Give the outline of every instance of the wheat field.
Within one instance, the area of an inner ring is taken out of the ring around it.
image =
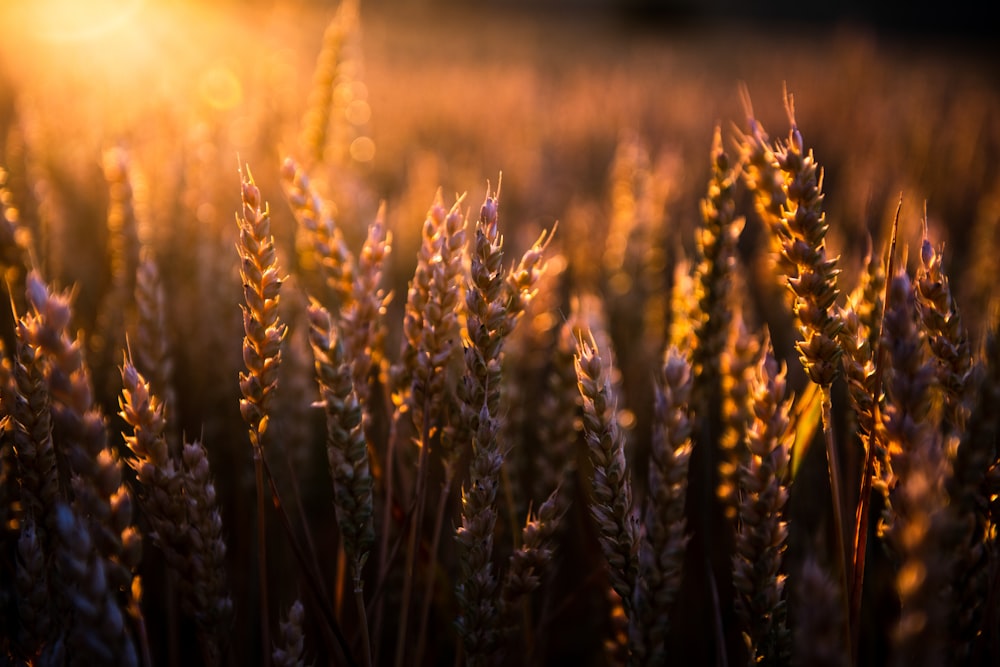
[[[6,306],[0,314],[0,664],[23,665],[828,665],[992,665],[1000,661],[1000,312],[996,287],[1000,238],[1000,70],[987,44],[962,35],[888,32],[851,23],[731,22],[723,15],[647,18],[589,3],[575,11],[433,2],[74,2],[43,0],[0,7],[0,262]]]

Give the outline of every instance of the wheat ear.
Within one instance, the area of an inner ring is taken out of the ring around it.
[[[616,396],[592,332],[588,332],[578,340],[575,362],[579,389],[584,403],[583,430],[593,470],[591,512],[596,524],[600,545],[609,567],[611,585],[620,598],[626,615],[632,623],[635,619],[634,596],[637,584],[639,536],[638,520],[633,511],[631,482],[625,455],[625,439],[616,420]],[[637,634],[629,632],[629,642],[632,659],[641,659],[642,651],[635,638]]]
[[[778,232],[784,258],[796,268],[787,278],[787,285],[794,297],[793,307],[802,339],[796,346],[809,379],[821,387],[823,394],[823,425],[833,509],[836,556],[846,611],[849,607],[851,574],[848,570],[840,453],[837,448],[833,431],[831,387],[839,369],[842,351],[837,339],[843,325],[835,305],[839,293],[837,285],[837,259],[827,257],[825,238],[828,227],[823,209],[822,174],[811,150],[806,152],[801,134],[795,122],[793,97],[786,94],[786,107],[791,125],[789,137],[774,153],[775,163],[784,176],[783,189],[785,196]],[[850,647],[850,635],[844,638]]]
[[[341,338],[328,312],[314,300],[309,307],[310,330],[309,334],[315,360],[316,379],[327,420],[327,456],[334,487],[334,503],[345,554],[349,563],[361,631],[365,664],[371,666],[371,647],[364,601],[362,571],[375,538],[373,522],[373,484],[363,423],[362,410],[352,376],[354,372],[352,363],[347,360]]]
[[[988,597],[991,566],[990,536],[998,523],[997,503],[998,455],[995,443],[1000,427],[1000,416],[995,407],[1000,401],[1000,322],[995,311],[982,351],[983,378],[978,383],[978,397],[971,412],[953,462],[953,475],[949,478],[947,490],[952,503],[949,509],[957,515],[956,550],[959,554],[952,574],[955,612],[950,625],[958,661],[967,660],[984,638],[992,634],[986,622],[990,615],[980,602]]]
[[[137,314],[134,338],[130,340],[130,347],[134,355],[136,368],[148,378],[153,392],[162,397],[167,424],[165,433],[172,452],[179,453],[176,420],[176,393],[173,383],[174,360],[172,356],[168,337],[166,293],[158,265],[149,247],[143,247],[136,275],[135,299]]]
[[[225,580],[225,544],[221,535],[222,527],[206,455],[200,444],[185,444],[180,452],[172,453],[166,438],[167,419],[163,405],[135,366],[131,358],[126,356],[121,372],[123,386],[120,400],[120,415],[131,428],[131,435],[124,435],[125,443],[136,456],[129,461],[140,484],[139,502],[151,526],[150,538],[163,550],[168,565],[177,575],[183,608],[196,622],[203,659],[206,665],[220,665],[226,641],[225,633],[232,614],[232,605]]]
[[[534,286],[539,276],[542,245],[537,244],[528,250],[518,266],[507,275],[503,269],[503,242],[498,223],[498,197],[488,190],[476,228],[465,300],[466,321],[469,343],[465,348],[466,371],[463,395],[468,423],[474,434],[469,486],[463,493],[462,524],[455,534],[461,547],[460,562],[462,576],[456,589],[461,613],[457,622],[471,664],[484,664],[498,647],[500,604],[496,597],[497,578],[492,571],[492,535],[496,519],[496,497],[505,453],[498,442],[501,369],[504,342],[527,307],[534,294]]]
[[[651,664],[663,664],[666,660],[670,610],[680,588],[688,539],[685,513],[689,465],[692,446],[693,416],[691,409],[692,374],[690,360],[675,346],[666,351],[655,385],[654,419],[648,484],[649,492],[645,510],[645,533],[640,548],[640,563],[644,625]]]
[[[305,617],[304,608],[300,600],[296,600],[289,609],[286,619],[280,622],[280,633],[282,642],[281,646],[275,646],[271,654],[272,664],[276,667],[305,667],[306,663],[304,659],[305,645],[304,625]]]
[[[920,263],[914,282],[915,297],[922,327],[927,334],[929,347],[935,359],[939,384],[944,394],[944,417],[953,434],[963,433],[970,409],[974,383],[970,381],[973,367],[972,351],[969,338],[951,290],[948,278],[943,269],[943,248],[934,248],[927,236],[926,210],[924,216],[924,237],[921,244]]]
[[[890,536],[901,561],[896,580],[902,611],[893,638],[894,647],[893,662],[898,665],[935,665],[944,659],[943,631],[946,626],[945,609],[938,597],[946,581],[947,570],[942,533],[944,513],[941,509],[948,500],[944,487],[946,463],[937,424],[929,419],[935,368],[928,362],[925,337],[918,325],[912,284],[906,273],[898,273],[891,281],[884,322],[883,340],[891,360],[892,372],[887,384],[887,405],[884,424],[895,480],[892,498],[895,517]]]
[[[459,610],[456,626],[463,641],[469,664],[487,665],[499,644],[499,610],[496,596],[497,580],[493,563],[493,535],[497,514],[496,500],[505,453],[498,442],[498,426],[502,346],[507,333],[505,287],[503,268],[503,241],[498,224],[498,202],[488,190],[476,227],[465,304],[469,344],[465,346],[465,365],[463,399],[473,445],[468,488],[463,489],[461,521],[455,536],[460,548],[460,577],[456,588]]]
[[[739,480],[741,496],[734,562],[733,580],[736,591],[736,610],[742,626],[750,664],[787,664],[790,653],[790,636],[788,632],[783,561],[788,533],[787,523],[783,518],[785,504],[788,498],[789,441],[787,431],[790,400],[785,397],[785,371],[780,369],[769,349],[756,369],[752,384],[752,399],[754,418],[747,433],[748,462],[741,468]]]
[[[109,443],[104,417],[95,406],[89,370],[85,362],[80,339],[71,340],[68,330],[72,315],[69,295],[52,292],[36,272],[27,276],[27,299],[31,309],[19,328],[21,339],[38,349],[52,403],[53,429],[58,428],[70,445],[64,448],[71,474],[72,509],[66,508],[72,518],[66,520],[56,519],[66,570],[87,588],[91,599],[69,597],[68,603],[78,610],[84,623],[98,623],[109,614],[130,615],[137,624],[142,624],[137,597],[141,589],[132,578],[141,558],[141,536],[132,524],[132,499],[122,480],[121,461]],[[137,653],[131,632],[122,637],[114,632],[106,637],[110,645],[119,645],[117,654],[128,655]],[[74,545],[67,550],[66,538],[80,530],[90,530],[94,538],[86,550]],[[82,635],[70,633],[71,646],[86,651],[78,642],[86,641]],[[80,579],[95,576],[95,567],[100,569],[100,579]],[[107,598],[101,589],[107,589]]]
[[[308,250],[307,257],[301,260],[308,267],[311,262],[316,264],[333,301],[329,306],[338,312],[352,301],[356,259],[349,249],[341,231],[330,214],[325,210],[320,198],[314,189],[304,169],[291,158],[286,158],[281,167],[280,173],[288,201],[296,219],[305,234]]]
[[[244,304],[241,304],[244,325],[243,356],[247,371],[239,373],[239,383],[243,397],[240,401],[240,410],[244,421],[248,424],[254,464],[257,502],[258,554],[261,638],[264,661],[268,660],[271,646],[268,608],[263,436],[267,429],[270,404],[276,387],[281,359],[281,344],[287,330],[278,313],[279,296],[282,280],[278,271],[275,244],[271,233],[269,208],[264,202],[248,168],[240,171],[242,202],[242,210],[236,217],[239,230],[238,253],[241,261],[240,272],[243,282]]]
[[[509,565],[503,580],[500,596],[501,635],[505,641],[513,633],[516,613],[521,602],[526,603],[526,598],[541,585],[541,576],[552,561],[555,548],[555,536],[567,506],[565,499],[560,498],[562,491],[558,488],[541,505],[536,514],[529,514],[521,533],[521,544],[510,556]],[[529,641],[527,648],[530,656],[533,647]]]
[[[53,603],[46,563],[51,559],[52,549],[55,505],[62,498],[56,452],[52,436],[51,401],[45,381],[41,352],[27,340],[30,317],[17,322],[17,337],[11,372],[14,390],[10,401],[4,400],[7,413],[0,422],[0,426],[11,445],[19,480],[19,500],[24,512],[23,525],[17,548],[17,567],[15,578],[19,624],[16,642],[25,659],[34,659],[44,647],[52,628]]]
[[[451,395],[450,387],[455,380],[461,351],[458,312],[462,291],[463,262],[466,236],[466,220],[460,209],[463,198],[459,197],[449,211],[443,207],[439,191],[424,223],[422,243],[414,276],[409,289],[404,322],[405,345],[402,364],[407,379],[399,400],[404,412],[411,414],[419,448],[411,529],[406,560],[395,666],[401,667],[407,631],[410,601],[415,574],[418,540],[424,517],[430,451],[435,441],[445,446],[451,441],[441,436]],[[446,461],[450,455],[446,449],[441,454]]]

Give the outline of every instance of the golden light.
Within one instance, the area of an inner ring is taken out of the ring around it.
[[[120,30],[127,29],[144,4],[146,0],[90,0],[83,2],[76,0],[38,0],[34,2],[24,2],[21,8],[24,12],[24,25],[41,39],[52,42],[76,42],[98,40],[113,32]]]
[[[238,77],[231,68],[223,64],[215,64],[204,71],[199,80],[199,92],[202,99],[211,107],[218,110],[228,110],[236,107],[243,101],[243,89]]]
[[[355,139],[351,144],[349,150],[352,159],[361,163],[373,161],[375,154],[375,144],[373,140],[366,136],[362,136]]]

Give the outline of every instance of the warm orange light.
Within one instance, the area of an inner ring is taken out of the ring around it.
[[[83,2],[76,0],[37,0],[33,2],[25,2],[22,8],[25,14],[24,25],[38,37],[50,42],[71,42],[96,41],[115,31],[127,28],[144,4],[146,0],[90,0]]]
[[[238,77],[231,68],[223,64],[216,64],[205,70],[199,78],[199,92],[203,100],[211,107],[218,110],[228,110],[236,107],[243,101],[243,89]]]

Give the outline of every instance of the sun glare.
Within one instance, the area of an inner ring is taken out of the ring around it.
[[[49,42],[72,42],[97,41],[111,33],[127,27],[145,4],[145,0],[90,0],[83,2],[76,0],[39,0],[24,3],[25,21],[24,25],[38,37]]]

